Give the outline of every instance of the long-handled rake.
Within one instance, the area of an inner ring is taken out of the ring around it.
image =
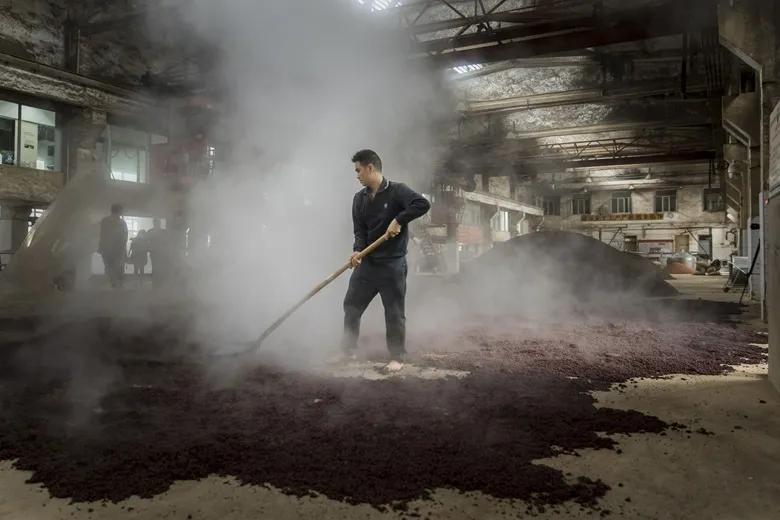
[[[254,341],[248,343],[246,350],[236,353],[232,353],[228,355],[244,355],[255,351],[259,348],[263,341],[288,319],[294,312],[310,299],[351,267],[351,261],[348,261],[337,270],[309,291],[306,295],[287,310],[276,320]],[[386,232],[380,237],[356,255],[358,259],[362,259],[373,252],[391,238]]]

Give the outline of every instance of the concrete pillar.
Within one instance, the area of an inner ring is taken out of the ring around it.
[[[107,125],[106,113],[89,109],[85,109],[75,113],[67,123],[67,178],[70,179],[77,175],[107,175],[106,143],[103,141]]]
[[[27,234],[28,226],[28,221],[31,211],[31,207],[11,205],[7,203],[0,202],[0,251],[7,252],[12,252],[17,250],[22,244]]]
[[[768,229],[765,234],[766,244],[765,251],[767,307],[769,335],[769,378],[777,390],[780,391],[780,344],[780,301],[780,195],[776,195],[770,198],[766,207],[765,222]]]
[[[760,88],[760,137],[759,141],[760,181],[751,184],[751,188],[767,195],[761,225],[763,260],[766,294],[765,306],[762,310],[769,327],[769,377],[776,388],[780,390],[780,314],[780,206],[780,186],[769,186],[768,177],[770,162],[770,115],[780,96],[780,64],[776,58],[780,49],[780,3],[761,0],[744,0],[737,2],[730,0],[718,0],[718,21],[721,43],[744,62],[756,70]],[[756,205],[764,202],[759,202],[755,191]]]

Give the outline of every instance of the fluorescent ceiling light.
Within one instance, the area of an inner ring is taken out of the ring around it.
[[[371,11],[381,11],[393,7],[397,7],[403,4],[401,0],[356,0],[361,5],[366,5],[370,6]]]
[[[456,73],[460,74],[464,74],[464,73],[476,71],[481,69],[485,66],[481,64],[471,64],[469,65],[457,66],[452,68]]]

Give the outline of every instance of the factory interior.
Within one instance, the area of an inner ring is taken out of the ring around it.
[[[0,0],[0,520],[625,518],[630,519],[780,519],[780,4],[778,0],[177,0]]]

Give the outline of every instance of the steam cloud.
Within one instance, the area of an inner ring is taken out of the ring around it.
[[[220,49],[222,60],[211,85],[227,103],[220,130],[214,133],[220,159],[216,178],[198,187],[190,208],[193,225],[207,228],[214,241],[209,259],[197,265],[195,299],[206,306],[201,332],[218,337],[249,337],[256,335],[280,313],[346,260],[351,248],[351,197],[360,187],[352,170],[351,153],[362,148],[373,148],[382,156],[387,177],[407,182],[421,192],[429,186],[437,156],[436,125],[453,112],[449,99],[435,72],[415,69],[408,63],[405,45],[394,17],[374,16],[351,1],[310,1],[264,3],[241,0],[227,4],[198,0],[186,11],[187,22],[196,28],[197,36]],[[345,276],[295,315],[269,344],[308,345],[321,352],[335,347],[340,330],[342,297],[346,281]]]

